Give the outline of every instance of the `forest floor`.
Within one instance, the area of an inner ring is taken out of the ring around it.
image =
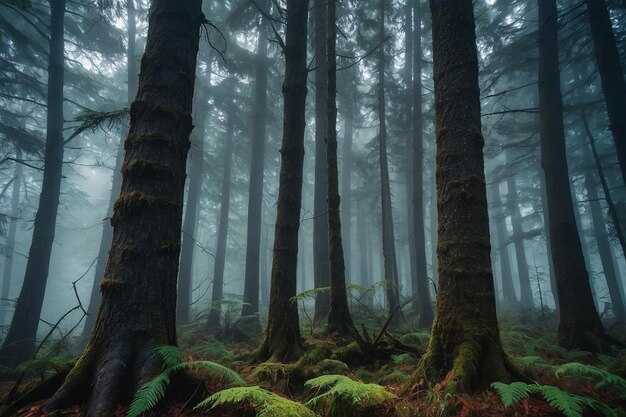
[[[470,395],[449,395],[437,385],[429,385],[414,375],[419,359],[418,352],[426,350],[429,334],[425,331],[415,329],[410,319],[400,326],[389,331],[390,337],[382,333],[376,350],[364,355],[358,343],[323,336],[322,327],[312,329],[305,337],[303,358],[295,364],[252,363],[246,357],[257,347],[258,339],[234,342],[231,337],[241,338],[242,332],[226,332],[229,336],[210,334],[200,324],[179,327],[179,360],[189,364],[188,370],[200,381],[207,396],[216,392],[226,393],[219,400],[214,397],[213,406],[194,410],[192,405],[202,399],[181,393],[173,400],[170,394],[145,416],[304,417],[310,416],[337,417],[494,416],[626,416],[626,350],[616,350],[608,354],[597,354],[581,351],[568,351],[554,344],[555,325],[546,319],[542,324],[514,324],[505,318],[501,322],[501,335],[505,350],[517,367],[535,383],[497,384],[490,389]],[[44,356],[31,364],[30,374],[45,378],[65,363],[71,349],[62,355],[57,347],[52,356]],[[12,414],[20,417],[44,416],[41,410],[46,398],[21,405],[20,409]],[[379,321],[360,331],[364,341],[374,341],[384,325]],[[607,324],[607,332],[626,343],[626,329]],[[79,405],[51,415],[74,417],[82,415]],[[243,385],[232,381],[240,377],[246,382],[246,391],[228,390],[220,391],[228,386]],[[13,383],[5,382],[0,387],[0,394],[5,396],[13,387]],[[211,367],[213,362],[233,370],[237,374],[227,375],[220,369]],[[126,417],[129,410],[128,406],[118,408],[115,417]],[[417,352],[402,352],[402,346],[413,346]],[[7,400],[0,397],[0,417]],[[149,408],[139,398],[139,410]],[[197,365],[197,361],[212,361]]]

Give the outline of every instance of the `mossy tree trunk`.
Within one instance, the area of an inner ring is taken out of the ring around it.
[[[326,166],[326,150],[325,137],[327,133],[327,105],[328,61],[326,49],[327,29],[327,8],[328,0],[314,0],[313,4],[314,28],[315,76],[315,171],[313,229],[313,246],[314,288],[320,288],[329,287],[329,244],[328,229],[327,198],[328,181]],[[321,292],[316,295],[314,321],[326,321],[328,317],[330,300],[328,292]]]
[[[341,230],[339,185],[337,153],[337,125],[336,84],[337,73],[336,52],[336,0],[329,0],[327,18],[327,42],[328,70],[327,101],[327,129],[326,142],[327,148],[326,155],[327,177],[327,204],[328,220],[330,279],[330,301],[328,319],[328,330],[330,334],[352,335],[353,324],[348,305],[345,275],[345,269]]]
[[[109,220],[113,212],[113,205],[120,189],[122,178],[121,169],[124,157],[124,140],[128,132],[125,127],[121,133],[120,142],[118,148],[115,167],[112,178],[111,194],[107,211],[107,217],[104,221],[98,256],[94,272],[94,276],[85,323],[82,334],[84,339],[87,339],[93,329],[96,315],[101,298],[99,284],[104,275],[105,270],[112,241],[113,230]],[[134,0],[126,0],[128,42],[127,49],[127,102],[129,106],[134,97],[137,90],[137,75],[138,71],[136,63],[137,62],[136,49],[136,12]]]
[[[599,71],[608,114],[615,144],[623,182],[626,184],[626,84],[609,12],[605,0],[585,0],[593,40],[596,59]]]
[[[224,274],[228,234],[232,168],[234,125],[234,120],[236,113],[236,109],[231,99],[226,112],[227,121],[226,138],[222,160],[224,161],[221,190],[220,213],[214,266],[211,302],[207,324],[207,329],[215,329],[220,326],[221,312],[221,304],[223,297]],[[234,80],[230,80],[226,82],[234,82]]]
[[[563,120],[563,108],[561,95],[558,48],[557,9],[555,0],[538,0],[539,22],[539,62],[538,75],[541,143],[542,147],[542,165],[545,176],[552,255],[554,264],[560,311],[560,321],[557,338],[559,344],[569,349],[602,350],[601,342],[604,337],[604,329],[594,305],[592,293],[576,222],[569,181]]]
[[[257,353],[258,358],[262,360],[270,358],[281,361],[295,360],[301,355],[301,341],[297,305],[292,299],[296,294],[297,260],[302,188],[304,149],[305,105],[307,90],[307,32],[308,0],[287,0],[287,17],[286,38],[284,50],[285,60],[285,78],[283,84],[284,105],[283,134],[281,153],[281,163],[271,278],[270,300],[268,320],[264,339]]]
[[[439,282],[434,324],[428,348],[418,367],[418,373],[435,382],[441,381],[451,393],[467,392],[486,387],[492,381],[510,381],[512,369],[501,345],[496,314],[494,287],[491,266],[489,232],[483,156],[478,78],[478,67],[472,0],[455,1],[431,0],[436,115],[438,236]]]
[[[45,167],[38,210],[34,221],[33,234],[24,279],[8,333],[0,350],[0,364],[13,368],[31,358],[36,348],[36,337],[46,288],[59,203],[63,160],[63,120],[64,56],[64,28],[65,0],[50,0],[51,11],[48,74],[47,120],[44,162]]]
[[[259,271],[260,257],[265,255],[260,252],[261,237],[265,151],[268,72],[268,23],[266,17],[262,17],[258,27],[259,33],[257,44],[257,63],[255,69],[254,102],[252,121],[252,142],[250,172],[249,180],[246,254],[242,316],[248,316],[257,314],[259,310],[259,282],[260,278]],[[263,9],[269,12],[270,2],[265,0],[259,3]]]
[[[113,223],[113,241],[104,278],[101,283],[102,299],[92,334],[83,353],[59,390],[46,404],[45,409],[49,411],[73,404],[87,402],[83,410],[84,417],[110,417],[118,405],[127,401],[139,387],[160,372],[162,362],[153,350],[158,345],[176,345],[176,284],[180,245],[183,198],[186,162],[192,125],[192,100],[200,27],[204,19],[201,10],[201,1],[153,0],[150,10],[146,48],[142,61],[137,95],[131,106],[129,133],[126,139],[121,193],[114,206]]]

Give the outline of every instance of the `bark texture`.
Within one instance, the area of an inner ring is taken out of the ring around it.
[[[297,305],[291,300],[296,294],[298,235],[300,223],[304,150],[305,106],[307,90],[307,26],[308,0],[287,0],[287,25],[284,51],[285,59],[285,78],[283,84],[284,105],[283,134],[281,153],[281,162],[271,278],[270,300],[268,322],[265,333],[265,338],[257,353],[258,358],[262,360],[271,358],[280,361],[294,360],[300,356],[302,343],[299,325]]]
[[[50,42],[48,70],[47,125],[44,161],[45,166],[38,210],[34,221],[33,234],[24,279],[8,333],[0,350],[0,364],[13,368],[31,358],[36,349],[36,338],[47,282],[59,203],[62,174],[63,152],[63,98],[64,76],[64,28],[65,0],[51,0]]]
[[[545,176],[552,256],[554,264],[560,311],[560,321],[557,334],[557,340],[560,345],[571,349],[576,348],[595,351],[603,349],[600,343],[604,336],[604,330],[594,305],[582,247],[577,228],[569,181],[563,121],[563,110],[560,86],[556,0],[538,0],[539,22],[539,68],[538,75],[541,143],[542,147],[542,165]]]
[[[448,392],[459,393],[487,387],[491,381],[510,381],[512,369],[501,345],[496,315],[494,287],[491,267],[489,233],[483,157],[484,140],[481,131],[477,52],[475,40],[472,0],[455,1],[431,0],[436,115],[437,165],[438,245],[437,249],[439,265],[438,290],[435,317],[429,346],[418,367],[418,373],[433,381],[443,381]]]
[[[105,275],[101,283],[102,299],[92,334],[83,353],[59,390],[45,405],[46,412],[72,404],[88,401],[82,411],[84,417],[111,417],[118,405],[127,401],[138,388],[160,372],[161,360],[153,350],[158,345],[176,345],[176,283],[180,246],[182,211],[186,162],[192,125],[192,100],[200,27],[203,19],[200,0],[193,0],[182,3],[175,0],[154,0],[151,5],[146,49],[142,60],[138,92],[131,106],[129,133],[126,139],[121,193],[114,205],[113,224],[113,240]]]

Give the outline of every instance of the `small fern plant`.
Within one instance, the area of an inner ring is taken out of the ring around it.
[[[305,387],[315,392],[314,396],[305,403],[306,406],[321,414],[329,416],[342,416],[351,415],[356,409],[362,412],[384,406],[389,401],[397,397],[378,384],[369,384],[354,380],[344,375],[325,375],[309,380],[305,383]]]
[[[623,394],[621,396],[622,399],[626,398],[626,379],[599,368],[596,367],[575,362],[571,362],[560,366],[556,371],[556,375],[558,378],[565,377],[570,377],[578,381],[584,380],[596,382],[595,388],[600,389],[605,387],[614,388]]]
[[[541,395],[548,403],[552,407],[563,413],[567,417],[582,417],[585,407],[591,408],[605,417],[620,417],[618,411],[613,409],[602,402],[588,397],[582,396],[564,391],[555,386],[534,384],[529,384],[522,382],[514,382],[510,384],[506,384],[501,382],[493,382],[490,387],[494,388],[500,397],[505,407],[508,407],[516,403],[529,398],[531,394],[536,393]]]
[[[251,407],[255,410],[257,417],[318,417],[315,413],[303,405],[280,396],[272,392],[266,390],[258,386],[247,386],[245,387],[238,387],[222,390],[210,396],[196,406],[195,409],[212,409],[218,407],[225,407],[233,409],[237,411]]]
[[[202,371],[207,378],[221,379],[228,386],[246,385],[245,381],[234,371],[217,363],[210,361],[194,361],[184,362],[181,350],[176,346],[172,346],[167,345],[155,348],[155,352],[160,356],[163,362],[162,372],[150,381],[144,384],[136,393],[128,412],[127,417],[137,417],[155,407],[158,402],[165,396],[166,390],[170,382],[170,375],[174,372],[188,369],[192,369]]]

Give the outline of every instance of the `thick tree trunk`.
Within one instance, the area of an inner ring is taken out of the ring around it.
[[[390,184],[387,153],[385,87],[385,54],[384,50],[385,30],[385,0],[380,0],[379,31],[379,39],[380,43],[377,66],[378,86],[378,101],[379,135],[379,148],[382,216],[382,239],[384,262],[384,277],[389,314],[393,313],[399,305],[399,289],[398,272],[395,247],[395,239],[392,210]],[[393,321],[397,321],[400,315],[395,315]]]
[[[17,228],[17,222],[19,217],[20,199],[20,192],[22,177],[22,171],[23,165],[17,161],[15,164],[12,188],[11,205],[11,217],[9,223],[9,228],[7,238],[7,244],[3,274],[2,289],[0,297],[0,301],[3,305],[0,309],[0,325],[4,325],[6,312],[9,307],[7,304],[12,279],[13,259],[15,252],[14,248]],[[18,147],[16,150],[16,160],[22,160],[22,151]]]
[[[432,334],[427,351],[420,361],[418,373],[433,381],[445,381],[447,391],[453,393],[473,391],[478,388],[486,388],[491,381],[510,381],[512,369],[501,345],[496,315],[495,298],[490,256],[489,227],[484,172],[483,151],[484,141],[481,131],[481,124],[478,79],[478,64],[475,38],[472,0],[454,1],[431,0],[436,114],[438,226],[439,288]]]
[[[502,204],[500,192],[499,182],[495,181],[492,184],[492,191],[494,210],[494,221],[496,224],[497,238],[498,244],[497,249],[499,253],[503,296],[503,306],[508,309],[517,310],[519,306],[519,303],[516,296],[512,278],[511,268],[509,254],[507,247],[508,239],[508,234],[506,228],[505,216],[502,209]]]
[[[255,70],[255,84],[252,129],[252,144],[250,172],[249,180],[246,255],[242,316],[256,315],[259,310],[259,271],[260,255],[260,246],[261,238],[264,171],[266,131],[267,88],[268,82],[268,61],[267,57],[268,47],[267,19],[263,16],[259,29],[259,38],[257,44],[257,62]],[[260,3],[264,10],[269,10],[269,0],[264,0]]]
[[[608,9],[605,0],[585,0],[593,40],[596,59],[601,79],[603,92],[605,97],[607,109],[620,167],[623,182],[626,184],[626,84]]]
[[[228,107],[227,114],[227,127],[223,158],[224,163],[221,190],[220,212],[213,278],[211,302],[207,324],[207,329],[215,329],[220,326],[221,310],[221,304],[223,297],[224,274],[228,233],[231,184],[232,168],[233,146],[235,106],[231,103]]]
[[[14,367],[29,359],[35,351],[37,331],[45,293],[58,210],[62,175],[63,153],[63,120],[64,54],[64,26],[65,0],[51,0],[50,42],[48,74],[47,121],[46,143],[44,161],[45,167],[39,205],[34,223],[33,235],[23,283],[9,331],[0,351],[0,364],[10,367]]]
[[[113,212],[113,205],[121,187],[122,177],[121,169],[124,157],[124,141],[128,132],[125,127],[122,131],[117,153],[115,168],[113,172],[111,194],[107,211],[106,218],[103,223],[103,227],[99,250],[94,273],[94,278],[88,308],[88,312],[82,334],[84,339],[88,338],[92,331],[97,311],[101,300],[100,289],[100,282],[104,275],[113,236],[113,229],[109,220]],[[127,0],[126,4],[128,33],[127,61],[127,103],[130,105],[137,91],[138,74],[136,51],[136,12],[134,4],[134,0]]]
[[[588,350],[601,350],[600,339],[604,337],[604,330],[594,305],[580,239],[577,229],[570,188],[566,155],[558,55],[556,0],[538,0],[539,14],[539,79],[540,129],[542,145],[542,165],[545,175],[552,255],[554,263],[560,310],[560,322],[557,335],[558,343],[567,348],[578,348]]]
[[[192,298],[193,269],[195,238],[198,221],[198,211],[204,171],[204,126],[206,107],[203,102],[199,107],[200,111],[196,113],[198,115],[192,136],[191,146],[189,154],[189,184],[185,214],[184,215],[179,277],[178,278],[177,321],[180,325],[189,323]]]
[[[425,235],[424,206],[423,155],[424,151],[423,142],[422,89],[421,76],[422,72],[421,21],[421,9],[420,0],[413,0],[414,49],[413,54],[413,126],[412,131],[413,137],[411,154],[412,158],[413,189],[412,193],[413,227],[413,235],[414,241],[417,273],[416,277],[419,319],[417,326],[430,329],[434,317],[430,295],[427,269]]]
[[[315,288],[329,287],[329,249],[327,203],[327,189],[326,150],[325,137],[327,130],[327,104],[326,100],[328,77],[328,63],[326,51],[326,33],[327,15],[326,10],[327,0],[313,0],[314,30],[315,74],[315,172],[313,228],[314,284]],[[327,321],[330,297],[328,292],[322,292],[316,295],[314,321]]]
[[[301,354],[301,341],[297,305],[292,300],[296,293],[297,260],[302,188],[304,149],[305,105],[307,90],[307,28],[308,0],[287,0],[287,19],[286,40],[284,49],[285,59],[285,77],[283,85],[284,104],[283,137],[281,152],[281,169],[279,183],[271,281],[270,306],[265,338],[257,353],[259,359],[272,359],[280,361],[294,360]]]
[[[328,332],[332,334],[351,335],[353,324],[348,305],[345,274],[344,255],[341,232],[340,205],[337,151],[337,130],[336,79],[337,75],[336,52],[336,0],[328,0],[327,35],[328,78],[327,103],[327,127],[326,142],[327,148],[326,155],[327,177],[327,207],[328,219],[330,282],[330,301],[328,319]]]
[[[114,206],[114,213],[111,220],[114,228],[112,245],[104,279],[101,284],[102,298],[94,329],[84,352],[58,392],[44,406],[47,411],[86,401],[87,405],[82,410],[84,417],[111,417],[119,403],[125,403],[137,389],[160,372],[161,360],[153,350],[158,345],[176,345],[176,285],[179,256],[186,161],[189,147],[189,135],[192,129],[192,100],[200,27],[203,20],[200,0],[181,2],[173,0],[154,0],[151,5],[146,48],[142,61],[137,95],[131,106],[129,133],[126,139],[121,193]]]

